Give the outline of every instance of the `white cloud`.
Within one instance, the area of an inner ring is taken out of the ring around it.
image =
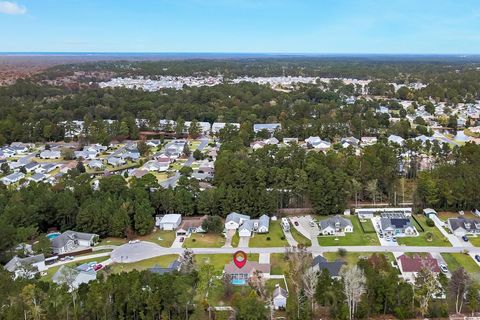
[[[12,15],[18,15],[25,14],[27,11],[26,7],[22,5],[20,5],[14,2],[6,1],[0,1],[0,13]]]

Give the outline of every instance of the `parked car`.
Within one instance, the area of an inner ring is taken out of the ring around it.
[[[462,237],[463,241],[468,242],[469,240],[467,236],[465,235],[463,236]]]
[[[295,226],[299,226],[299,225],[298,221],[295,221],[294,224]]]
[[[445,274],[448,273],[448,269],[446,265],[444,264],[440,264],[440,268],[443,274],[444,272]]]
[[[133,244],[138,243],[141,241],[137,239],[135,240],[131,240],[130,239],[129,244]]]
[[[480,263],[480,255],[476,254],[478,255],[475,255],[475,257],[476,261]]]
[[[385,241],[391,241],[391,237],[389,236],[388,235],[385,239],[387,240]]]
[[[311,220],[313,221],[310,221],[309,223],[311,227],[315,227],[316,224],[315,221]]]
[[[184,239],[186,238],[182,237],[179,239],[179,242],[184,242]]]
[[[379,236],[381,238],[383,238],[383,234],[380,233]]]
[[[93,268],[94,271],[98,271],[102,269],[104,267],[103,264],[96,264]]]
[[[392,237],[392,241],[395,242],[397,241],[397,239],[394,235],[394,237]]]

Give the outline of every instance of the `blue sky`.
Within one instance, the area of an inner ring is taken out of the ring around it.
[[[0,0],[0,52],[32,51],[39,52],[55,51],[92,52],[262,52],[285,53],[453,53],[480,54],[480,0],[474,0],[145,0]]]

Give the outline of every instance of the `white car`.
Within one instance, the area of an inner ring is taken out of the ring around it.
[[[446,265],[444,264],[440,264],[440,268],[443,274],[444,272],[444,274],[448,273],[448,269]]]
[[[130,239],[129,244],[133,244],[140,243],[140,240],[136,239],[137,240],[131,240]]]

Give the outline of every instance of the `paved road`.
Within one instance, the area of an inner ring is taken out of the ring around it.
[[[174,176],[171,177],[161,183],[161,184],[164,188],[175,187],[181,175],[180,175],[179,171],[177,171]],[[208,143],[208,139],[205,138],[200,140],[200,144],[197,149],[201,151],[206,147]],[[191,154],[187,160],[183,165],[184,166],[189,166],[193,163],[195,159],[193,157],[193,152],[191,152]]]
[[[480,248],[452,247],[432,247],[410,246],[331,246],[329,247],[310,247],[306,249],[313,254],[318,255],[327,252],[335,252],[342,248],[350,252],[394,252],[398,253],[411,252],[450,253],[462,253],[467,249],[473,255],[480,254]],[[182,248],[165,248],[153,243],[144,241],[134,244],[127,244],[120,246],[113,251],[111,255],[112,262],[120,262],[127,263],[139,261],[159,256],[174,254],[180,254],[185,250]],[[234,254],[239,248],[223,248],[192,248],[191,250],[196,254]],[[254,248],[250,247],[241,249],[247,253],[256,253],[258,254],[285,253],[285,247],[276,247]]]

